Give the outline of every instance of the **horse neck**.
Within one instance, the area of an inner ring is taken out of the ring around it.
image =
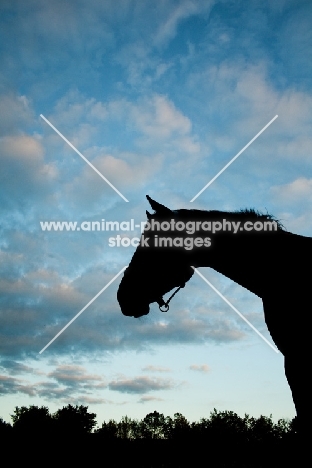
[[[211,247],[194,250],[191,260],[194,267],[210,267],[239,284],[258,296],[263,297],[265,290],[263,267],[267,264],[268,252],[273,249],[267,247],[270,242],[269,234],[265,236],[253,235],[236,235],[229,233],[224,233],[211,237]]]

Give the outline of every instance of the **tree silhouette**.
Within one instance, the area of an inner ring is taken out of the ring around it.
[[[184,439],[188,439],[190,435],[190,431],[191,427],[190,424],[184,416],[180,413],[175,413],[174,416],[174,420],[169,417],[166,418],[167,432],[169,438],[179,440]]]
[[[15,407],[14,413],[11,417],[13,422],[13,428],[15,433],[29,435],[29,436],[37,434],[38,435],[43,435],[51,432],[53,425],[52,418],[48,408],[44,406],[40,407],[31,404],[28,408],[24,406],[20,407]]]
[[[106,424],[105,420],[102,424],[102,426],[94,431],[97,435],[106,440],[111,441],[117,439],[118,435],[118,424],[115,420],[111,419]]]
[[[88,407],[83,405],[77,406],[73,406],[69,404],[61,409],[57,410],[53,417],[56,423],[57,430],[63,434],[72,435],[72,436],[89,434],[96,425],[96,413],[88,413]]]
[[[275,424],[271,417],[262,416],[255,418],[248,415],[241,417],[232,411],[218,411],[214,409],[208,418],[203,418],[198,422],[191,423],[180,413],[175,413],[173,418],[156,411],[147,414],[142,420],[136,420],[124,415],[118,423],[112,419],[104,423],[91,434],[96,424],[96,415],[88,411],[88,406],[73,406],[68,404],[51,415],[47,407],[16,407],[12,416],[13,427],[0,418],[0,436],[2,441],[16,441],[20,450],[15,455],[14,462],[20,456],[20,463],[25,463],[24,459],[26,451],[33,441],[40,442],[40,447],[49,450],[52,441],[57,443],[58,451],[52,451],[49,460],[53,464],[59,462],[59,453],[62,453],[62,462],[70,465],[95,464],[103,459],[103,450],[112,468],[118,468],[123,465],[134,466],[138,468],[168,468],[192,466],[201,466],[204,459],[207,466],[239,468],[288,466],[288,458],[297,447],[296,420],[289,421],[281,419]],[[303,462],[293,466],[305,466]]]
[[[277,433],[274,423],[271,418],[262,415],[258,418],[250,418],[248,422],[248,429],[249,435],[251,440],[256,441],[269,441],[274,439]]]
[[[132,419],[127,416],[123,416],[121,420],[118,424],[118,432],[117,434],[119,438],[131,440],[135,439],[140,437],[140,426],[137,420]]]
[[[11,436],[12,428],[12,427],[9,423],[5,422],[1,417],[0,419],[0,438],[3,439],[7,437]]]
[[[167,431],[167,427],[166,420],[163,414],[161,414],[155,411],[146,415],[142,422],[142,434],[144,438],[149,439],[163,439]]]
[[[239,435],[246,435],[246,427],[245,420],[232,411],[222,411],[218,412],[214,407],[214,411],[210,415],[210,429],[216,434],[218,433],[232,437],[232,436],[236,437]]]

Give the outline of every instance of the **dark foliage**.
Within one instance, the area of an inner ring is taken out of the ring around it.
[[[53,421],[48,408],[44,406],[40,407],[32,405],[28,407],[28,408],[24,406],[20,407],[16,407],[13,415],[11,415],[13,423],[13,428],[14,434],[18,434],[30,436],[37,436],[42,435],[48,433],[52,430]]]
[[[12,427],[9,423],[5,422],[1,417],[0,419],[0,440],[7,437],[11,436]]]
[[[88,413],[88,407],[82,406],[73,406],[69,404],[56,412],[53,416],[55,423],[56,430],[60,433],[75,435],[80,436],[86,434],[90,434],[94,428],[96,424],[96,413]]]
[[[16,407],[12,416],[13,426],[0,419],[0,433],[2,441],[14,444],[19,443],[20,451],[15,458],[25,464],[25,453],[37,457],[40,450],[45,451],[50,463],[58,463],[62,452],[62,465],[68,463],[72,465],[86,463],[97,463],[101,460],[109,460],[109,466],[114,468],[124,466],[142,468],[174,468],[194,466],[256,468],[279,466],[301,466],[298,458],[295,465],[288,464],[298,452],[298,445],[295,421],[280,420],[275,424],[271,417],[262,416],[255,418],[248,415],[241,417],[231,411],[212,411],[209,418],[203,418],[199,421],[190,423],[181,413],[175,413],[173,419],[155,411],[146,415],[141,421],[124,416],[120,421],[110,420],[95,429],[97,415],[88,412],[88,407],[67,405],[53,414],[45,407],[30,406],[26,407]]]

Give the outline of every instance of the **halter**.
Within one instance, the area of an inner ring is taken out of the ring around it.
[[[178,287],[169,298],[165,303],[164,299],[162,297],[156,301],[158,303],[160,311],[163,312],[167,312],[169,309],[169,303],[171,300],[175,295],[181,288],[184,288],[185,284],[184,282],[184,284]],[[164,310],[162,309],[163,307],[164,309]]]

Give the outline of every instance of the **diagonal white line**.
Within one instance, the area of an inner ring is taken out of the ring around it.
[[[248,144],[243,147],[223,168],[195,195],[190,201],[191,202],[192,202],[205,190],[230,166],[254,141],[268,128],[278,116],[277,114],[268,124],[263,127],[261,131],[257,133],[257,135],[250,140]]]
[[[114,276],[114,278],[109,281],[88,303],[88,304],[83,307],[74,317],[74,318],[70,320],[62,330],[56,334],[54,338],[39,352],[39,354],[43,353],[65,330],[67,328],[88,308],[118,277],[127,267],[127,265],[120,270],[118,274]]]
[[[279,353],[278,349],[274,346],[256,329],[239,311],[221,294],[195,267],[192,267],[197,274],[218,294],[241,318],[262,338],[276,353]]]
[[[57,134],[75,151],[92,169],[119,195],[124,201],[129,202],[113,184],[91,163],[88,160],[82,153],[78,151],[72,143],[60,132],[56,128],[52,123],[41,114],[40,115],[40,116]]]

